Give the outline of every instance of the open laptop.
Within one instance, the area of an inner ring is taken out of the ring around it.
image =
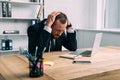
[[[73,59],[79,56],[80,54],[80,56],[89,57],[97,52],[100,46],[100,45],[102,38],[103,33],[96,33],[93,45],[92,50],[84,50],[78,49],[75,51],[68,53],[60,55],[60,57],[68,58],[72,58]]]

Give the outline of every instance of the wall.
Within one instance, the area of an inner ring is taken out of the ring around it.
[[[97,19],[96,21],[97,11],[97,0],[45,0],[45,4],[44,8],[45,12],[45,18],[53,11],[60,11],[65,12],[72,23],[74,28],[79,29],[78,31],[77,29],[77,38],[79,42],[78,45],[78,47],[91,47],[92,45],[93,40],[95,33],[100,32],[104,32],[103,39],[101,45],[102,46],[110,45],[114,45],[118,46],[120,45],[119,40],[120,42],[119,33],[120,32],[114,32],[94,30],[82,30],[85,29],[96,29],[96,23]],[[27,41],[26,30],[28,26],[27,20],[2,20],[1,18],[0,23],[0,34],[1,34],[3,30],[8,29],[16,29],[20,30],[21,34],[23,33],[25,35],[18,35],[20,36],[15,35],[13,36],[9,36],[9,38],[12,38],[15,43],[14,46],[14,48],[18,48],[20,46],[27,47]],[[14,17],[19,16],[19,17],[23,17],[25,18],[26,16],[32,18],[30,17],[34,18],[36,15],[36,11],[32,11],[30,10],[35,10],[34,7],[24,7],[21,5],[17,5],[17,7],[16,9],[15,7],[13,11]],[[18,1],[27,2],[30,0],[11,0],[14,1]],[[26,14],[31,13],[33,13],[30,15],[26,15]],[[20,8],[21,7],[22,7],[22,11],[19,10]],[[4,37],[0,35],[0,39]],[[1,8],[0,10],[0,15],[1,13]],[[17,8],[19,8],[18,10],[18,11],[17,12]],[[25,14],[23,13],[27,13]]]
[[[120,34],[119,36],[120,32],[120,31],[114,31],[110,30],[112,31],[108,30],[89,30],[85,29],[87,30],[83,29],[78,29],[77,32],[77,36],[78,48],[84,48],[88,47],[86,48],[92,47],[92,46],[94,39],[96,33],[102,32],[103,33],[103,37],[101,43],[100,47],[101,46],[120,46]]]
[[[72,23],[75,29],[76,28],[78,29],[82,28],[86,29],[90,28],[95,29],[96,27],[96,17],[97,11],[96,13],[97,9],[97,0],[51,0],[53,1],[49,0],[45,0],[45,8],[44,6],[45,10],[45,17],[47,17],[47,15],[54,11],[60,11],[65,12],[68,16],[68,17]]]
[[[106,8],[105,21],[106,19],[105,24],[105,28],[120,28],[119,25],[120,27],[120,22],[119,18],[120,20],[119,14],[120,16],[120,7],[119,9],[120,0],[106,0]]]

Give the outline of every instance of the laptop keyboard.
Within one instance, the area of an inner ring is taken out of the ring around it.
[[[85,57],[90,57],[92,52],[93,51],[87,50],[83,52],[79,55],[81,55]]]
[[[79,50],[74,51],[73,54],[78,55],[79,55],[86,51],[87,50],[81,50],[77,49]]]

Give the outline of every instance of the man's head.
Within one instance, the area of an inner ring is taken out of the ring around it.
[[[67,16],[65,14],[61,13],[57,15],[53,24],[51,28],[52,28],[52,34],[56,40],[60,35],[61,37],[61,35],[65,30],[67,26]]]

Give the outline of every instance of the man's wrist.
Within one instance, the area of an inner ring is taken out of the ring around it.
[[[67,30],[68,33],[74,33],[74,29],[71,27],[70,26]]]
[[[73,30],[72,25],[73,24],[69,23],[66,28],[67,28],[67,32],[70,33],[74,33],[74,28]]]

